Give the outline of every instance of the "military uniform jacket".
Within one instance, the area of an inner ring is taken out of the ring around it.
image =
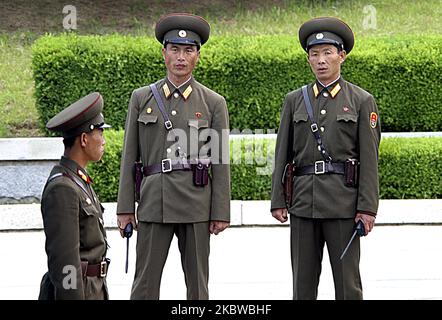
[[[288,212],[299,217],[314,218],[353,218],[357,212],[377,213],[379,192],[378,177],[378,150],[381,132],[377,106],[372,95],[360,88],[340,78],[337,82],[331,85],[328,92],[317,81],[307,87],[314,114],[325,147],[335,162],[343,162],[347,159],[354,158],[360,160],[359,175],[359,186],[355,188],[345,186],[343,175],[333,174],[295,176],[293,190],[293,202]],[[285,207],[282,185],[281,181],[285,164],[293,160],[297,167],[311,165],[318,161],[323,160],[312,132],[301,89],[289,93],[286,97],[282,111],[275,152],[275,168],[272,179],[272,194],[271,205],[272,209]]]
[[[96,299],[107,295],[105,279],[96,277],[82,277],[80,261],[87,261],[91,264],[96,264],[101,262],[105,256],[107,248],[106,235],[103,222],[102,214],[104,210],[90,184],[84,180],[90,179],[85,170],[72,160],[62,156],[60,163],[53,168],[43,191],[41,207],[46,238],[46,251],[48,259],[48,272],[43,278],[40,297],[51,297],[57,299]],[[63,282],[71,282],[71,287],[75,286],[78,289],[64,289]],[[76,268],[76,275],[71,271]],[[65,266],[72,266],[65,270]]]
[[[137,210],[138,220],[145,222],[168,223],[192,223],[213,220],[230,221],[230,169],[229,165],[228,114],[225,98],[191,78],[188,82],[177,88],[166,78],[155,83],[174,129],[170,132],[165,129],[164,120],[149,86],[142,87],[133,92],[129,104],[125,128],[125,133],[119,187],[117,213],[135,213],[134,186],[134,163],[139,160],[146,166],[158,164],[164,159],[180,160],[183,155],[191,162],[198,158],[205,158],[209,155],[212,161],[211,175],[208,186],[200,187],[193,185],[192,171],[175,171],[147,176],[142,179],[140,200]]]

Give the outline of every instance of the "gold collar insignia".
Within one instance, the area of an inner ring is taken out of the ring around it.
[[[162,87],[164,94],[166,98],[167,99],[171,94],[170,90],[167,84],[168,83],[164,83],[163,87]]]
[[[193,90],[191,86],[192,85],[189,85],[182,94],[185,100],[187,100],[187,99]]]

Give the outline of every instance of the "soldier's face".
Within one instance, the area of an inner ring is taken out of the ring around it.
[[[187,80],[191,75],[198,61],[199,57],[199,52],[196,46],[190,45],[183,45],[173,44],[169,43],[162,51],[169,77],[173,80]]]
[[[95,162],[100,160],[103,155],[104,151],[104,146],[106,142],[103,135],[103,129],[97,128],[92,131],[88,133],[85,133],[84,142],[85,142],[84,146],[84,150],[86,153],[88,157],[89,161],[91,161]]]
[[[341,65],[344,61],[346,57],[346,52],[342,49],[338,54],[338,49],[334,45],[326,44],[316,45],[309,49],[308,60],[312,70],[318,80],[322,83],[326,85],[331,82],[335,80],[339,77],[340,73]]]

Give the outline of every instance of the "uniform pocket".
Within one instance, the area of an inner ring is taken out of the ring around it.
[[[154,115],[145,114],[141,114],[138,118],[138,122],[140,122],[146,125],[150,123],[156,123],[158,120],[158,116]]]
[[[358,133],[358,116],[354,114],[338,114],[336,119],[337,119],[335,128],[336,132],[334,135],[335,139],[340,142],[340,146],[349,148],[354,145],[355,141],[355,137],[357,137]]]
[[[349,114],[338,114],[337,117],[337,121],[352,122],[356,123],[357,121],[357,115]]]
[[[296,123],[301,122],[306,122],[308,119],[308,114],[304,113],[294,113],[293,117],[293,121]]]
[[[92,199],[88,198],[84,198],[86,199],[82,199],[81,204],[81,208],[84,213],[88,216],[98,216],[98,212],[92,202]]]
[[[193,127],[197,129],[206,128],[208,127],[208,120],[200,120],[190,119],[192,120],[188,120],[188,126]]]

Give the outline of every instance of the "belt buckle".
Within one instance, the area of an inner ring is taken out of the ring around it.
[[[161,165],[162,173],[172,172],[172,162],[170,158],[167,159],[163,159],[161,162]]]
[[[325,161],[316,161],[314,167],[316,176],[318,174],[324,174],[325,172]]]
[[[101,261],[100,264],[100,277],[103,278],[107,275],[107,261]]]

